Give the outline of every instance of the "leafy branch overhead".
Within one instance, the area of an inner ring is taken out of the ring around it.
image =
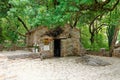
[[[1,41],[5,41],[2,39],[8,39],[12,41],[13,39],[11,38],[17,38],[14,40],[18,41],[16,40],[21,39],[21,36],[24,36],[25,38],[25,34],[30,31],[30,30],[40,26],[46,26],[53,29],[54,28],[55,28],[58,26],[62,26],[66,24],[70,24],[71,28],[78,27],[76,28],[80,28],[81,38],[84,44],[86,47],[85,43],[90,44],[92,43],[92,45],[96,43],[97,44],[101,45],[101,43],[99,42],[103,42],[103,44],[106,44],[107,43],[105,35],[104,35],[107,29],[105,28],[113,25],[117,26],[119,24],[120,18],[119,13],[120,15],[120,8],[119,10],[120,4],[120,0],[0,0],[0,26],[2,31],[0,36]],[[101,36],[105,38],[104,41],[99,41],[97,39],[101,40]],[[58,32],[53,30],[51,30],[59,35],[59,29]],[[57,35],[51,32],[49,33],[53,35]],[[9,35],[8,37],[8,33],[10,33]],[[87,47],[88,48],[91,46]]]
[[[98,11],[98,10],[105,11],[110,11],[114,10],[115,7],[119,4],[119,0],[114,0],[117,2],[113,2],[115,3],[111,6],[109,7],[105,7],[110,4],[113,0],[100,0],[102,1],[96,0],[89,0],[92,1],[94,2],[88,5],[87,6],[87,2],[88,0],[82,0],[82,3],[84,1],[84,3],[78,6],[77,7],[81,10],[85,10]]]

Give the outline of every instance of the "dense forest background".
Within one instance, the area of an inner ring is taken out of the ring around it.
[[[72,28],[77,27],[80,31],[80,40],[83,45],[86,49],[94,50],[96,51],[100,49],[101,48],[105,48],[108,50],[112,50],[114,46],[115,43],[120,41],[119,25],[120,23],[120,0],[0,0],[0,44],[6,46],[4,47],[9,47],[14,45],[21,46],[25,46],[25,34],[30,31],[30,30],[40,26],[46,26],[50,28],[54,28],[58,26],[62,26],[69,23]]]

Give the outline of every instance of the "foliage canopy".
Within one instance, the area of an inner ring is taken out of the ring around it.
[[[75,27],[79,28],[81,33],[81,40],[83,44],[86,48],[91,48],[91,44],[97,46],[99,47],[97,48],[104,47],[108,47],[107,44],[107,37],[106,32],[110,25],[111,26],[113,25],[118,26],[119,24],[120,18],[119,13],[120,15],[120,8],[119,10],[120,4],[119,0],[0,0],[0,31],[1,29],[0,42],[1,42],[5,40],[9,40],[13,42],[14,44],[17,40],[21,39],[25,39],[24,38],[20,36],[25,36],[25,33],[36,27],[43,25],[49,27],[49,28],[53,28],[57,26],[62,26],[65,24],[70,24],[72,28]],[[111,33],[107,33],[107,34],[112,35]],[[115,29],[111,29],[112,32]],[[109,43],[110,45],[110,40]],[[87,44],[88,46],[85,45]]]

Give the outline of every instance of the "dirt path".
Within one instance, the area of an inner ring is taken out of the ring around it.
[[[24,59],[20,59],[10,60],[11,59],[5,60],[7,59],[1,60],[0,65],[0,80],[120,80],[120,59],[118,58],[99,57],[96,57],[106,61],[107,61],[112,64],[108,66],[94,66],[84,65],[80,63],[76,63],[76,59],[78,59],[78,57],[64,57],[62,58],[56,58],[46,59],[42,61],[41,62],[39,58],[37,59],[32,59],[28,58]]]

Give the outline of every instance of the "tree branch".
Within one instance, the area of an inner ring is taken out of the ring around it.
[[[103,26],[109,26],[106,24],[101,24],[100,26],[95,29],[95,31],[96,31],[100,30],[102,27]],[[97,33],[98,33],[99,32],[97,32]]]
[[[17,32],[18,34],[24,37],[27,37],[25,35],[20,33],[21,32]]]
[[[115,4],[114,4],[112,8],[105,8],[102,10],[109,11],[113,11],[119,3],[120,1],[120,0],[117,0]]]
[[[91,28],[92,28],[92,25],[93,25],[95,20],[96,20],[99,16],[101,16],[101,15],[98,15],[90,22],[90,25],[89,25],[89,32],[92,34],[92,32],[94,32],[94,28],[93,28],[93,31],[92,30]],[[103,14],[102,14],[103,15]]]
[[[18,16],[17,19],[18,17],[18,19],[22,24],[27,31],[28,33],[29,31],[29,29],[28,28],[22,19]]]
[[[91,35],[90,40],[92,45],[94,42],[94,38],[96,32],[97,34],[97,30],[100,28],[97,29],[97,27],[96,29],[94,23],[96,19],[97,21],[98,17],[101,17],[104,13],[97,15],[91,22],[89,26],[89,31]]]
[[[76,13],[75,21],[73,25],[73,27],[76,27],[78,21],[80,17],[79,18],[79,13]]]
[[[114,8],[118,5],[119,1],[120,0],[117,0],[115,4],[114,4],[112,8],[105,8],[104,6],[108,4],[111,0],[106,0],[103,2],[98,2],[97,0],[93,0],[96,2],[94,4],[88,5],[82,4],[76,7],[80,9],[81,12],[81,10],[85,10],[98,11],[99,10],[110,11],[114,10]]]

